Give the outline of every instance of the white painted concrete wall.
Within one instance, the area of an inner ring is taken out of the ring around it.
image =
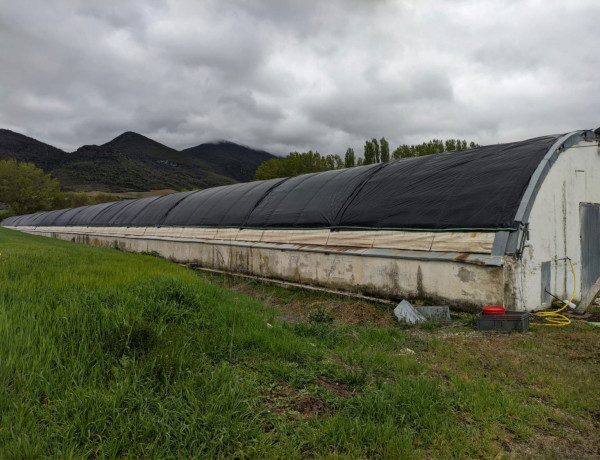
[[[568,261],[562,259],[569,256],[574,263],[577,279],[576,301],[581,297],[581,261],[579,205],[583,202],[592,203],[600,203],[600,149],[597,142],[588,142],[582,141],[561,153],[542,184],[531,211],[529,236],[522,259],[515,267],[513,283],[516,295],[518,309],[531,310],[547,308],[550,304],[542,304],[541,266],[544,261],[551,261],[551,284],[553,293],[563,299],[570,298],[573,288],[573,278]]]
[[[493,256],[476,254],[472,260],[467,253],[454,253],[363,248],[340,248],[314,245],[262,243],[230,240],[186,240],[169,235],[168,228],[159,229],[150,228],[143,232],[136,230],[99,228],[74,228],[52,229],[38,228],[21,229],[27,232],[82,243],[108,247],[118,247],[123,250],[135,252],[145,252],[156,251],[163,257],[179,262],[197,264],[203,267],[332,288],[387,298],[424,298],[440,304],[469,307],[503,303],[504,275],[502,266],[479,265]],[[419,254],[429,254],[431,260],[418,260]],[[160,229],[162,236],[148,236],[148,232],[155,234]],[[174,229],[175,233],[181,236],[181,229]]]

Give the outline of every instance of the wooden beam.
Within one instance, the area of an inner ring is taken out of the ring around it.
[[[588,289],[588,291],[583,294],[582,298],[575,310],[575,312],[581,314],[585,313],[592,304],[596,297],[600,296],[600,278],[598,278],[594,284]]]

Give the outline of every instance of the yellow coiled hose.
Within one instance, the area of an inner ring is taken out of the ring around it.
[[[562,314],[560,313],[563,311],[569,306],[574,298],[576,293],[576,289],[577,281],[573,263],[572,263],[571,259],[568,258],[571,268],[573,276],[574,282],[573,292],[571,297],[568,302],[563,301],[564,305],[560,308],[554,311],[548,312],[540,312],[535,314],[535,315],[544,319],[546,321],[543,323],[538,323],[535,325],[550,326],[566,326],[571,324],[571,320]]]

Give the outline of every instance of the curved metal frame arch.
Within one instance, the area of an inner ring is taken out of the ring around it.
[[[519,229],[511,232],[499,232],[496,236],[493,253],[494,255],[517,254],[520,241],[524,238],[523,230],[528,224],[529,215],[538,192],[542,184],[559,155],[563,151],[581,141],[591,141],[598,140],[599,136],[590,130],[580,130],[566,134],[558,139],[550,148],[534,172],[524,193],[514,219],[519,225]]]

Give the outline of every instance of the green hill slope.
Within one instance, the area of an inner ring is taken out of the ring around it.
[[[212,170],[218,173],[235,179],[241,182],[246,182],[254,180],[256,170],[263,162],[276,157],[268,152],[257,150],[251,148],[226,141],[214,143],[207,143],[183,150],[182,152],[202,161]]]
[[[144,191],[162,189],[198,189],[253,180],[256,169],[264,161],[273,157],[271,154],[228,142],[201,145],[182,151],[178,151],[137,133],[129,131],[102,145],[85,145],[74,152],[68,153],[24,135],[7,130],[0,130],[0,160],[12,158],[33,163],[58,178],[65,190],[84,191],[96,190],[110,192]]]
[[[61,167],[52,171],[66,189],[79,190],[98,190],[110,192],[139,191],[162,189],[198,189],[235,183],[235,179],[215,173],[205,164],[148,138],[135,133],[128,132],[101,146],[92,145],[79,148],[76,152],[71,153]]]
[[[59,167],[65,160],[68,154],[65,152],[55,147],[19,133],[4,129],[0,129],[0,160],[5,160],[13,158],[21,162],[28,162],[33,163],[47,173]]]

